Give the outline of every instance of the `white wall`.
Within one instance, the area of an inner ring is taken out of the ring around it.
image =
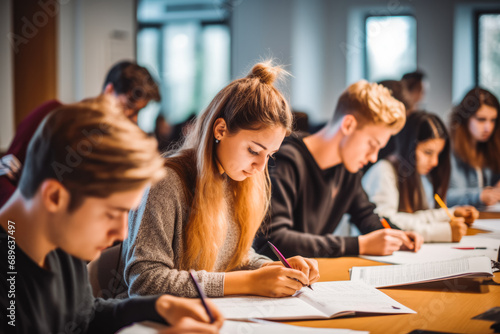
[[[14,117],[13,84],[12,70],[13,64],[12,50],[7,37],[8,33],[13,31],[12,25],[11,12],[12,9],[10,1],[0,1],[0,36],[2,36],[0,44],[0,48],[2,51],[0,53],[0,101],[2,101],[0,111],[0,151],[6,151],[14,134]]]
[[[470,23],[473,8],[500,8],[498,1],[447,0],[392,1],[384,0],[361,0],[341,1],[319,0],[254,0],[241,2],[239,6],[235,6],[232,24],[233,32],[233,76],[240,76],[251,63],[270,53],[276,56],[285,64],[291,64],[292,77],[290,85],[291,106],[309,113],[312,122],[326,121],[331,115],[338,97],[348,84],[361,79],[364,41],[364,17],[368,14],[414,14],[417,20],[417,66],[427,73],[431,85],[423,104],[427,109],[445,117],[458,96],[463,94],[465,87],[470,87],[474,80],[473,73],[468,73],[473,65],[471,56],[467,56],[473,47],[471,39],[465,35],[464,26]],[[454,51],[469,50],[454,58]],[[457,14],[463,19],[454,21]]]
[[[135,60],[136,13],[135,0],[75,0],[66,2],[61,8],[59,20],[59,91],[59,98],[66,103],[97,95],[100,93],[105,76],[110,67],[116,62],[123,59]]]

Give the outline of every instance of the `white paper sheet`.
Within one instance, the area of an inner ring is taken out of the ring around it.
[[[464,236],[459,243],[433,243],[423,244],[421,249],[417,253],[409,251],[395,251],[392,255],[384,256],[368,256],[362,255],[360,257],[380,262],[395,264],[400,264],[423,263],[437,261],[442,261],[467,257],[486,256],[493,260],[497,260],[500,243],[497,239],[491,238],[487,238],[488,234],[480,234],[475,236]],[[484,250],[464,250],[454,249],[457,247],[488,247]]]
[[[423,263],[418,263],[401,265],[383,266],[355,267],[351,268],[351,280],[356,281],[362,281],[374,287],[382,287],[395,286],[434,281],[444,279],[469,276],[492,277],[491,260],[486,257],[473,257],[443,261]]]
[[[226,320],[220,331],[221,334],[303,334],[313,333],[322,334],[369,334],[369,331],[359,331],[346,329],[301,327],[265,321],[259,321],[258,323],[248,322],[242,322]],[[121,334],[158,334],[163,329],[168,328],[168,326],[146,321],[147,322],[136,323],[123,329],[116,333]]]
[[[481,210],[481,211],[490,212],[500,212],[500,202],[499,202],[494,205],[488,206]]]
[[[479,219],[475,221],[471,227],[487,231],[498,232],[500,232],[500,219]]]

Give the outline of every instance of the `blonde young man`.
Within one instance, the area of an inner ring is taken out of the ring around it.
[[[115,241],[125,239],[127,232],[128,211],[138,205],[145,187],[164,176],[163,160],[157,153],[157,143],[126,118],[113,104],[88,101],[77,104],[64,106],[48,115],[35,133],[28,148],[27,158],[18,188],[0,212],[0,297],[1,316],[0,333],[114,333],[122,327],[137,321],[148,320],[165,321],[173,326],[166,333],[216,333],[222,324],[220,313],[212,306],[216,319],[215,324],[208,324],[208,316],[199,302],[165,295],[123,301],[95,299],[92,295],[85,262],[94,258]]]
[[[392,229],[384,229],[379,218],[374,212],[374,205],[370,203],[361,185],[362,169],[368,162],[375,163],[379,150],[386,145],[390,137],[400,131],[405,122],[405,109],[402,103],[394,99],[386,88],[377,84],[360,81],[348,87],[340,97],[332,120],[318,132],[306,137],[292,136],[285,141],[276,155],[276,166],[269,168],[272,184],[271,214],[265,223],[264,233],[256,239],[255,246],[263,254],[269,253],[265,244],[268,239],[286,256],[302,255],[308,257],[336,257],[362,254],[381,255],[388,255],[399,249],[407,249],[418,251],[423,241],[419,234]],[[345,213],[350,214],[350,219],[359,229],[362,234],[358,237],[340,237],[332,234]]]

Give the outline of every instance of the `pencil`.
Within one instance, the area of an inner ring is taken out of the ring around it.
[[[389,224],[385,218],[381,218],[380,221],[384,228],[387,229],[391,229],[390,225]]]
[[[206,302],[206,297],[197,280],[195,276],[195,272],[194,270],[190,270],[190,275],[193,281],[195,287],[198,293],[203,306],[204,307],[206,312],[209,317],[210,321],[210,323],[214,323],[215,320],[212,313],[209,308]]]
[[[436,201],[439,205],[439,206],[445,210],[450,219],[453,219],[453,215],[450,212],[447,206],[446,205],[437,193],[434,196],[434,197]]]

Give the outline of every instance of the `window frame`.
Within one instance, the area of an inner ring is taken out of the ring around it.
[[[483,9],[474,11],[473,37],[474,45],[473,59],[474,67],[474,86],[480,86],[479,79],[479,45],[480,37],[479,20],[481,15],[490,14],[495,14],[500,15],[500,9]]]

